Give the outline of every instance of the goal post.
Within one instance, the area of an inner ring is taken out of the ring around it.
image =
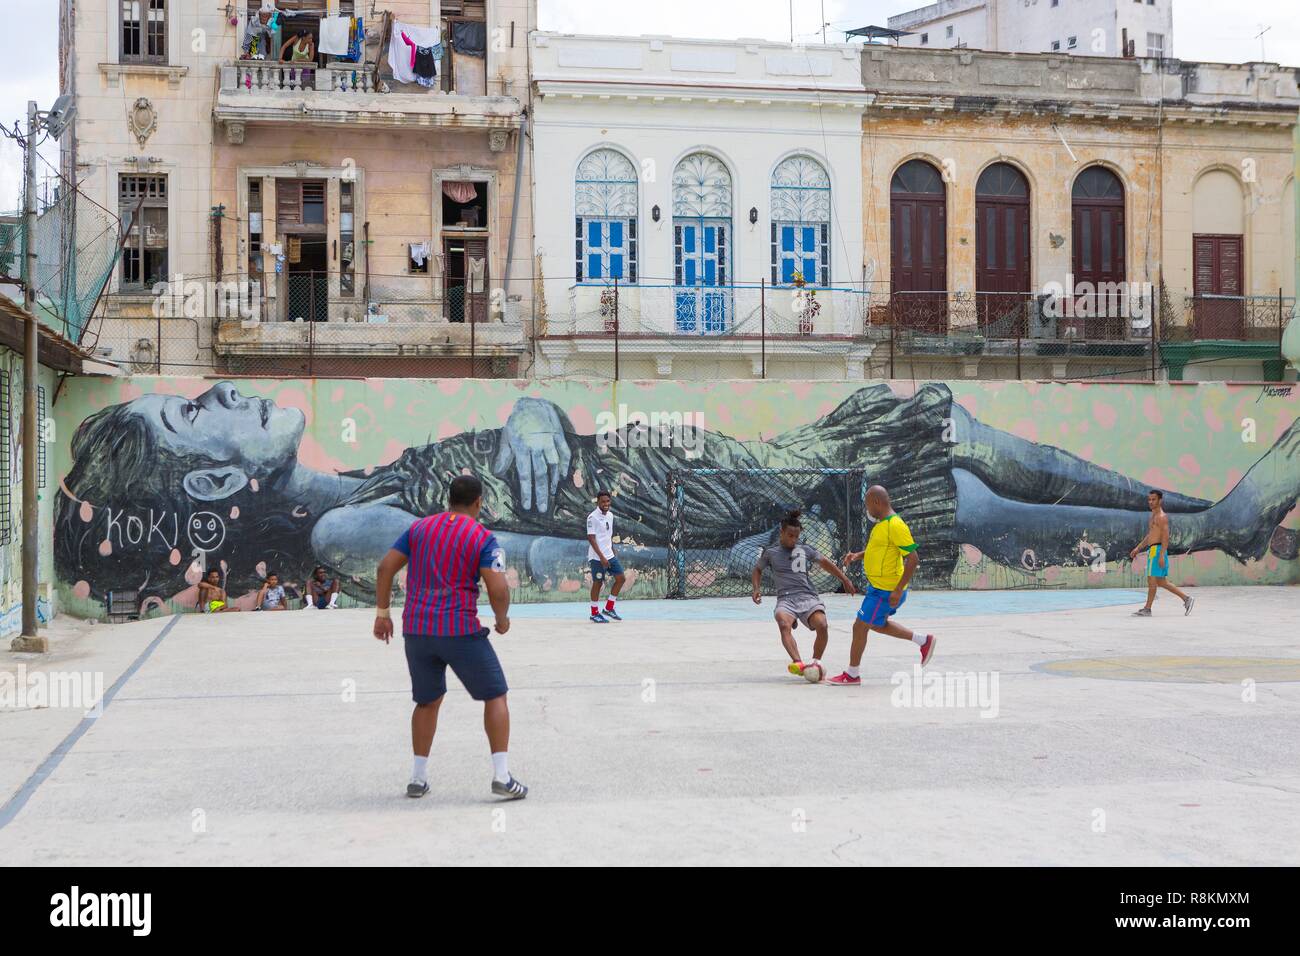
[[[668,557],[668,597],[749,596],[752,570],[763,548],[778,541],[780,520],[792,509],[803,511],[801,540],[837,564],[845,552],[861,550],[865,532],[865,472],[858,468],[699,468],[670,470],[666,479],[669,511]],[[835,592],[842,587],[833,576],[816,567],[809,572],[820,591]],[[850,579],[861,586],[861,567],[848,569]],[[764,574],[763,593],[774,594],[769,572]]]

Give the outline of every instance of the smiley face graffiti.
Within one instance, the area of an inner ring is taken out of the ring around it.
[[[193,513],[187,523],[187,535],[194,548],[203,552],[212,552],[218,549],[224,542],[226,531],[223,519],[215,513],[208,511]]]

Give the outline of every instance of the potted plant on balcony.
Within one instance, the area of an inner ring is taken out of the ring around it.
[[[816,317],[820,312],[820,304],[816,299],[815,289],[805,289],[806,281],[801,271],[796,270],[792,276],[792,282],[796,289],[795,298],[795,308],[799,323],[799,335],[811,335],[813,331]]]

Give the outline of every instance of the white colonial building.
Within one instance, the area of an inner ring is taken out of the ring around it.
[[[537,33],[532,38],[537,275],[540,325],[537,375],[612,374],[628,378],[861,377],[872,347],[864,338],[861,142],[864,104],[860,47],[846,46],[793,47],[759,41],[699,41],[657,37],[578,36]]]

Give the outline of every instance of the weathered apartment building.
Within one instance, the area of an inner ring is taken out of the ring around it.
[[[531,187],[522,136],[528,90],[526,37],[536,24],[533,0],[249,0],[204,4],[165,0],[60,0],[63,87],[78,97],[76,125],[64,142],[65,162],[82,187],[129,224],[123,255],[104,298],[98,347],[127,368],[264,373],[403,375],[519,374],[527,340],[523,317],[530,314]]]
[[[1267,63],[1206,64],[1169,59],[851,45],[809,45],[538,33],[532,0],[248,0],[205,8],[172,0],[62,0],[62,80],[80,108],[63,150],[83,189],[129,222],[123,254],[101,306],[95,346],[128,369],[259,374],[610,376],[651,378],[1076,377],[1275,378],[1282,374],[1276,343],[1295,296],[1297,70]],[[210,283],[237,295],[233,304],[206,293]]]

